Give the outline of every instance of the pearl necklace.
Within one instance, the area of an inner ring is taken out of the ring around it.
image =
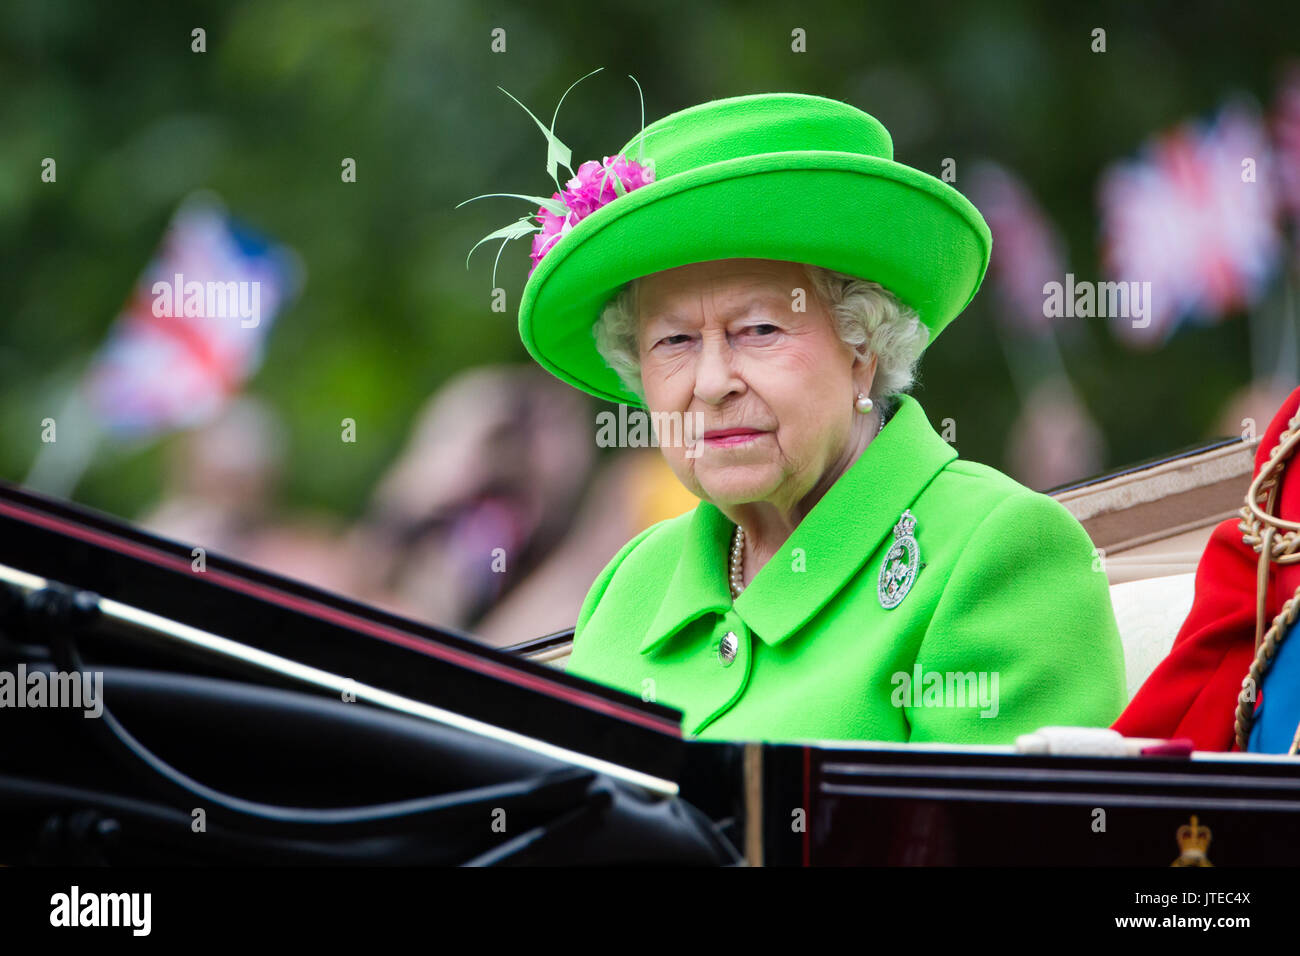
[[[743,579],[743,567],[745,534],[743,529],[738,523],[734,531],[729,560],[729,581],[731,594],[734,601],[740,594],[744,588]],[[882,431],[885,420],[882,413],[877,435]]]

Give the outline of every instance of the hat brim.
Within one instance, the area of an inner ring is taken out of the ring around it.
[[[686,171],[631,191],[585,217],[545,255],[526,283],[519,310],[519,331],[526,349],[546,370],[579,389],[609,401],[644,407],[597,352],[592,329],[608,299],[627,281],[659,271],[696,262],[735,258],[760,258],[813,264],[880,283],[916,312],[930,331],[931,342],[973,299],[987,270],[992,240],[982,216],[964,196],[936,178],[894,161],[852,153],[806,151],[773,153],[725,161]]]

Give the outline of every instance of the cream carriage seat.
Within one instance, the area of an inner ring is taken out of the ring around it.
[[[1107,476],[1049,492],[1077,517],[1094,542],[1106,574],[1125,656],[1129,699],[1168,653],[1193,603],[1196,567],[1215,526],[1236,514],[1243,503],[1253,471],[1257,440],[1226,439]]]
[[[1124,651],[1128,699],[1132,698],[1152,671],[1167,655],[1192,605],[1194,593],[1194,572],[1189,572],[1123,582],[1110,586],[1111,597]]]

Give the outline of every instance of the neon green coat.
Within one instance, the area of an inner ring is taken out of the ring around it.
[[[923,741],[996,744],[1046,725],[1109,726],[1126,703],[1123,655],[1104,570],[1085,531],[1061,504],[984,465],[957,459],[956,451],[933,430],[917,400],[903,394],[894,417],[804,519],[733,604],[728,587],[727,562],[733,524],[710,503],[650,527],[625,545],[597,577],[580,610],[568,671],[683,710],[683,733],[710,739]],[[896,606],[881,596],[881,574],[905,508],[914,520],[915,560],[900,548],[889,560],[886,571],[914,581]]]

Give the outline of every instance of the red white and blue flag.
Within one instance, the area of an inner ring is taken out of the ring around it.
[[[90,367],[83,385],[90,409],[105,432],[120,438],[142,439],[171,430],[197,426],[213,418],[260,365],[266,335],[280,309],[298,293],[302,271],[295,254],[234,220],[209,193],[187,199],[176,213],[152,262],[148,265]]]
[[[1157,136],[1145,146],[1139,159],[1120,162],[1105,172],[1099,185],[1104,265],[1114,281],[1151,282],[1150,321],[1140,326],[1121,316],[1113,319],[1114,332],[1132,345],[1162,345],[1185,318],[1209,323],[1257,304],[1277,270],[1284,246],[1279,221],[1281,197],[1272,147],[1257,111],[1246,103],[1233,103],[1208,123],[1184,123]]]

